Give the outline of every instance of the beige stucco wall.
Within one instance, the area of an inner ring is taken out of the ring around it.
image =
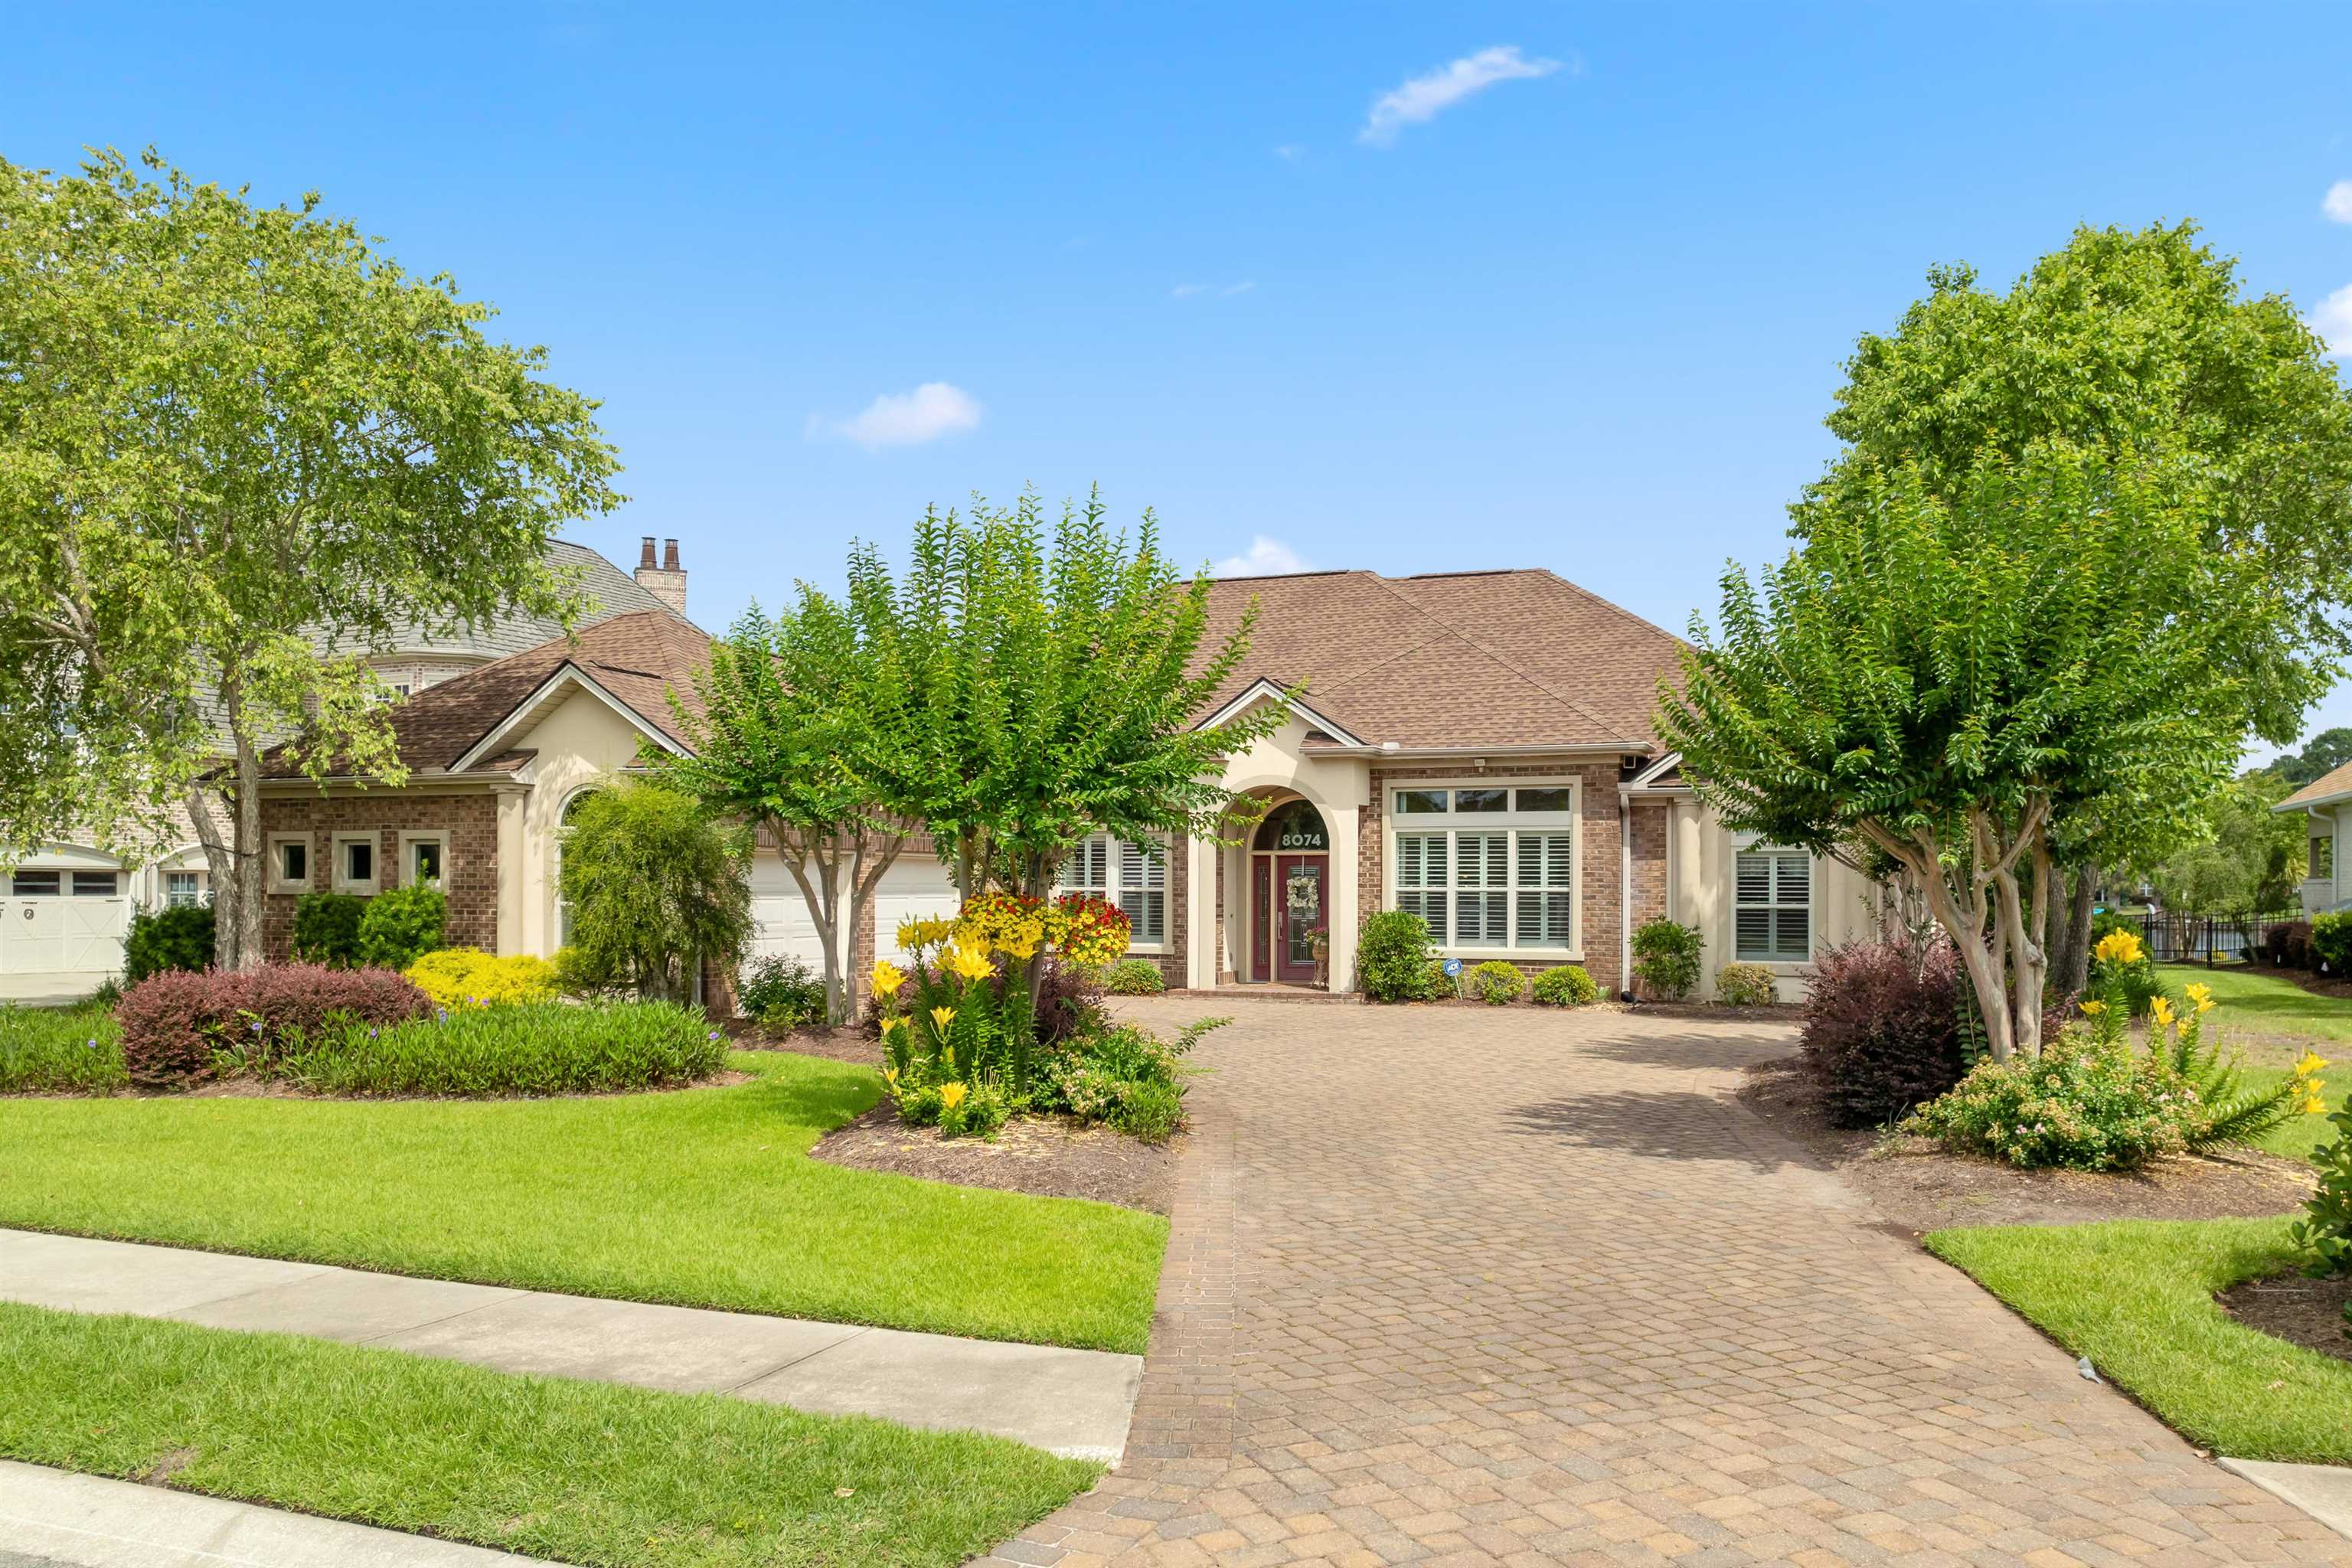
[[[557,836],[564,806],[576,793],[635,762],[641,732],[597,696],[575,688],[525,730],[507,738],[501,744],[537,751],[530,768],[530,784],[511,821],[500,817],[501,862],[520,868],[502,890],[512,901],[511,916],[501,907],[501,937],[509,917],[516,930],[516,951],[551,957],[557,947],[556,896]],[[509,861],[510,834],[520,853]]]
[[[1706,942],[1702,982],[1710,994],[1716,972],[1734,958],[1734,857],[1749,839],[1725,829],[1714,810],[1693,799],[1675,801],[1669,844],[1669,915],[1684,923],[1698,926]],[[1840,861],[1816,857],[1811,860],[1811,901],[1813,951],[1876,935],[1874,887],[1866,878]],[[1810,964],[1771,963],[1780,1001],[1801,1002]]]
[[[1314,755],[1304,745],[1310,726],[1294,715],[1274,732],[1229,759],[1222,782],[1227,791],[1307,798],[1323,817],[1330,841],[1326,894],[1329,903],[1326,924],[1333,935],[1329,955],[1331,990],[1353,990],[1354,934],[1359,925],[1360,820],[1369,800],[1370,763],[1359,756]],[[1219,973],[1240,971],[1245,938],[1244,900],[1230,892],[1248,887],[1246,848],[1209,844],[1193,846],[1188,878],[1188,984],[1198,988],[1215,985]],[[1219,941],[1215,935],[1215,889],[1220,863],[1232,908]]]

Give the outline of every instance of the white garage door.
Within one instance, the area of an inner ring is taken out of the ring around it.
[[[763,849],[755,859],[750,880],[755,923],[754,953],[800,956],[814,970],[821,968],[822,945],[799,886],[778,855]],[[895,936],[904,919],[952,917],[959,904],[947,869],[929,855],[903,857],[886,871],[874,894],[877,950],[881,955],[905,959]]]
[[[131,909],[127,872],[71,853],[32,859],[0,879],[0,999],[58,1001],[86,994],[107,977],[121,973]]]
[[[886,871],[875,893],[877,945],[878,954],[904,960],[906,956],[897,944],[896,931],[901,921],[910,918],[924,919],[951,917],[960,907],[948,869],[929,854],[902,857]]]

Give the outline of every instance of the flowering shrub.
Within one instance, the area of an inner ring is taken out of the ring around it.
[[[1144,959],[1124,959],[1111,965],[1103,977],[1103,988],[1111,994],[1125,995],[1160,994],[1166,990],[1164,978],[1157,965]]]
[[[1489,1005],[1501,1005],[1517,1001],[1527,991],[1527,981],[1517,966],[1506,961],[1489,960],[1475,965],[1465,977],[1466,993]]]
[[[1716,1001],[1726,1005],[1759,1006],[1774,1005],[1778,998],[1777,986],[1770,970],[1761,963],[1734,963],[1719,967],[1716,979]]]
[[[1131,925],[1121,909],[1094,896],[1076,893],[1063,896],[1054,906],[1049,934],[1056,949],[1072,962],[1084,964],[1108,964],[1125,954],[1131,942]]]
[[[2146,953],[2138,931],[2117,917],[2106,916],[2107,928],[2093,946],[2092,993],[2111,1005],[2119,1001],[2131,1018],[2146,1017],[2155,999],[2168,996],[2152,958]]]
[[[2025,1167],[2056,1166],[2095,1171],[2124,1169],[2187,1147],[2183,1131],[2184,1095],[2193,1093],[2156,1059],[2134,1052],[2127,1044],[2069,1035],[2049,1044],[2039,1058],[2017,1056],[2005,1062],[1981,1062],[1953,1090],[1919,1110],[1910,1126],[1957,1151],[1980,1154]]]
[[[1600,988],[1581,965],[1563,964],[1545,969],[1537,975],[1532,985],[1533,1000],[1538,1004],[1552,1005],[1581,1005],[1596,1002]]]
[[[227,1048],[275,1050],[297,1037],[314,1037],[331,1020],[379,1026],[426,1016],[435,1005],[421,989],[399,974],[382,969],[344,970],[293,963],[239,972],[163,972],[126,990],[116,1010],[125,1069],[132,1082],[150,1087],[175,1086],[212,1077],[215,1052]]]
[[[2243,1091],[2238,1062],[2204,1039],[2203,1016],[2217,1005],[2203,984],[2185,987],[2185,1012],[2161,994],[2150,1000],[2147,1051],[2135,1051],[2126,1034],[2126,973],[2145,956],[2137,934],[2116,930],[2095,946],[2105,994],[2079,1005],[2088,1026],[2070,1026],[2037,1057],[1980,1063],[1950,1092],[1919,1110],[1909,1126],[1959,1151],[1984,1154],[2023,1166],[2053,1165],[2089,1170],[2126,1169],[2157,1155],[2250,1142],[2294,1116],[2324,1109],[2323,1058],[2307,1053],[2275,1088],[2257,1094]]]
[[[468,1008],[551,1001],[557,994],[557,971],[548,961],[526,954],[498,956],[471,947],[433,951],[415,960],[404,972],[404,976],[429,996],[437,1007],[453,1012]]]

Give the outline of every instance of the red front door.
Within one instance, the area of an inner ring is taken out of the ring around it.
[[[1321,855],[1286,855],[1272,858],[1273,945],[1273,978],[1286,983],[1311,984],[1318,974],[1313,938],[1327,928],[1326,883],[1328,858]]]

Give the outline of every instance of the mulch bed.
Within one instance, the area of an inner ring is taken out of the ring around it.
[[[796,1029],[782,1037],[770,1037],[752,1020],[737,1018],[723,1025],[735,1049],[776,1051],[812,1056],[879,1068],[883,1060],[879,1038],[856,1026],[814,1026]]]
[[[2316,1184],[2310,1163],[2252,1150],[2168,1159],[2126,1173],[2021,1169],[1988,1160],[1952,1154],[1928,1140],[1831,1127],[1793,1057],[1753,1067],[1738,1096],[1748,1108],[1798,1142],[1872,1201],[1893,1225],[1914,1236],[1945,1227],[2013,1225],[2057,1225],[2133,1218],[2181,1220],[2276,1215],[2298,1210]]]
[[[2250,1328],[2341,1360],[2352,1361],[2352,1331],[2347,1331],[2347,1305],[2352,1302],[2352,1278],[2310,1279],[2294,1273],[2245,1281],[2216,1298],[2225,1310]]]
[[[1087,1127],[1062,1116],[1016,1118],[1001,1130],[994,1142],[970,1138],[942,1139],[936,1129],[905,1127],[887,1101],[822,1139],[811,1152],[811,1157],[851,1168],[891,1172],[929,1180],[1040,1195],[1091,1199],[1164,1215],[1170,1212],[1181,1139],[1155,1146],[1100,1126]]]

